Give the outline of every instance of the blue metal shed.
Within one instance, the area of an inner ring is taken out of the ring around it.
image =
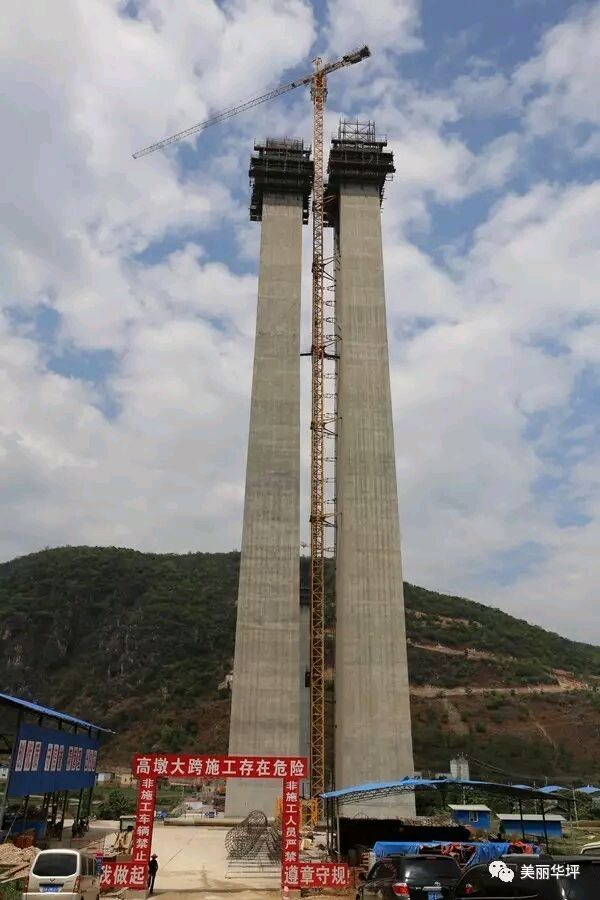
[[[452,819],[458,824],[466,826],[475,830],[482,830],[489,831],[491,820],[491,809],[485,805],[477,804],[468,805],[468,804],[461,805],[449,804]]]
[[[111,730],[75,717],[29,701],[2,693],[0,693],[0,705],[11,706],[19,710],[31,713],[37,716],[45,717],[63,723],[108,734],[115,734]]]
[[[497,817],[501,824],[501,828],[506,836],[521,834],[521,818],[518,812],[508,814],[497,814]],[[544,818],[539,814],[525,814],[522,816],[523,824],[523,828],[526,835],[544,836]],[[545,817],[545,826],[548,837],[562,838],[563,834],[563,824],[565,820],[563,816],[548,813]]]
[[[111,730],[71,715],[4,693],[0,693],[0,710],[14,710],[13,716],[3,715],[2,737],[10,756],[6,782],[0,796],[0,843],[9,798],[25,798],[21,831],[27,823],[32,828],[36,824],[27,818],[29,796],[39,794],[48,797],[64,791],[64,798],[61,802],[62,814],[57,804],[52,807],[52,824],[56,826],[56,815],[60,815],[60,836],[63,828],[69,791],[79,790],[77,821],[81,816],[84,791],[88,788],[87,813],[89,817],[94,782],[100,733],[113,734]],[[69,752],[77,751],[77,766],[68,768]],[[10,824],[11,833],[18,834],[20,827],[18,816]],[[42,837],[46,826],[46,817],[37,839]],[[90,766],[92,758],[89,754],[93,754],[93,770]]]

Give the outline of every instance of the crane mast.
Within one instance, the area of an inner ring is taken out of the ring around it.
[[[326,531],[327,527],[325,485],[325,371],[324,238],[324,195],[323,140],[324,114],[327,89],[326,75],[321,67],[321,60],[317,58],[311,88],[313,108],[313,161],[314,165],[312,243],[312,308],[311,451],[311,482],[310,527],[311,549],[310,610],[310,782],[311,798],[318,799],[325,789],[325,577]]]
[[[327,323],[334,319],[327,316],[326,306],[334,306],[334,301],[325,301],[326,261],[324,257],[324,186],[323,137],[325,104],[327,95],[327,76],[338,69],[355,64],[370,56],[369,48],[364,46],[322,66],[321,58],[314,60],[314,72],[216,114],[199,123],[132,154],[137,159],[184,139],[301,86],[310,84],[313,109],[313,158],[314,162],[312,256],[311,429],[311,472],[310,535],[311,557],[310,602],[310,777],[311,797],[321,805],[320,796],[325,789],[325,560],[328,548],[326,538],[327,527],[335,526],[334,501],[326,496],[326,453],[326,439],[335,436],[335,426],[329,427],[335,418],[326,408],[326,379],[332,377],[326,370],[326,360],[335,358],[335,335],[327,334]]]
[[[326,371],[327,360],[336,358],[336,334],[327,334],[327,324],[336,318],[327,316],[327,306],[334,306],[334,300],[325,301],[326,263],[324,252],[324,115],[327,94],[327,75],[343,67],[355,64],[371,55],[368,47],[364,46],[323,67],[320,57],[314,61],[315,70],[311,80],[311,96],[313,107],[313,153],[314,175],[313,187],[312,276],[311,467],[310,541],[311,549],[310,616],[310,795],[318,804],[318,815],[323,814],[320,796],[325,790],[326,751],[325,744],[325,562],[327,552],[327,529],[335,526],[335,499],[326,495],[327,473],[326,441],[336,435],[335,412],[327,411],[326,400],[331,394],[327,392],[326,381],[333,376]]]

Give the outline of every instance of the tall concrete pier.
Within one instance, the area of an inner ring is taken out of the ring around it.
[[[255,145],[249,174],[252,182],[251,219],[262,222],[257,315],[236,632],[229,752],[236,755],[298,755],[300,742],[299,723],[299,498],[300,316],[302,223],[307,221],[313,166],[301,141],[271,140]],[[276,798],[282,789],[278,781],[230,780],[226,788],[226,815],[243,817],[255,808],[273,816]]]
[[[414,773],[413,762],[401,555],[386,318],[380,208],[385,180],[394,172],[392,153],[385,151],[386,142],[376,137],[374,125],[343,124],[333,141],[328,166],[328,187],[339,254],[336,276],[336,317],[340,336],[339,351],[337,474],[337,531],[335,705],[335,780],[337,788],[376,781],[395,780]],[[376,818],[415,813],[413,795],[343,807],[341,815],[363,813]]]

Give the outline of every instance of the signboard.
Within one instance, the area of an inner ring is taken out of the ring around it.
[[[330,887],[344,888],[349,886],[349,870],[347,864],[335,863],[300,863],[285,867],[283,871],[283,886],[291,889],[308,888],[321,888]]]
[[[63,790],[78,790],[94,786],[98,753],[98,741],[83,733],[71,733],[30,724],[22,724],[16,737],[17,745],[14,767],[10,775],[8,796],[17,797]]]
[[[137,800],[136,817],[132,847],[132,863],[136,864],[143,864],[146,868],[150,858],[153,828],[155,813],[157,781],[153,778],[140,778]]]
[[[299,757],[201,756],[185,755],[135,755],[133,762],[133,774],[139,776],[172,778],[194,776],[206,778],[275,778],[279,779],[290,778],[302,780],[307,776],[307,760]]]
[[[299,855],[300,804],[299,789],[299,782],[287,778],[283,783],[283,789],[281,811],[281,837],[282,865],[284,870],[290,865],[298,863]]]
[[[127,888],[145,891],[148,881],[148,864],[152,850],[152,836],[156,798],[156,784],[159,777],[187,777],[191,774],[220,778],[277,778],[282,780],[282,801],[281,878],[282,888],[329,887],[345,888],[349,886],[349,871],[347,865],[335,863],[304,863],[299,858],[300,807],[300,783],[307,777],[307,759],[299,757],[251,757],[235,756],[221,757],[149,754],[134,756],[132,771],[138,778],[138,800],[131,862],[104,863],[100,888],[104,890]]]

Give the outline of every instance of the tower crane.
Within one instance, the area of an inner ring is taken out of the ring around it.
[[[257,97],[221,111],[197,124],[134,153],[132,158],[137,159],[191,136],[241,113],[300,87],[310,85],[313,114],[313,150],[314,176],[312,210],[312,331],[311,354],[311,473],[310,536],[311,558],[310,603],[310,789],[312,798],[320,803],[320,796],[325,790],[325,589],[326,528],[335,524],[335,514],[328,504],[326,496],[325,451],[326,439],[336,434],[330,430],[331,420],[326,411],[326,360],[335,356],[335,337],[326,333],[327,321],[325,295],[326,262],[324,256],[324,184],[323,141],[324,115],[327,93],[327,76],[340,69],[360,62],[372,55],[366,45],[344,55],[337,60],[325,63],[318,57],[313,61],[314,69],[310,74],[279,86]]]

